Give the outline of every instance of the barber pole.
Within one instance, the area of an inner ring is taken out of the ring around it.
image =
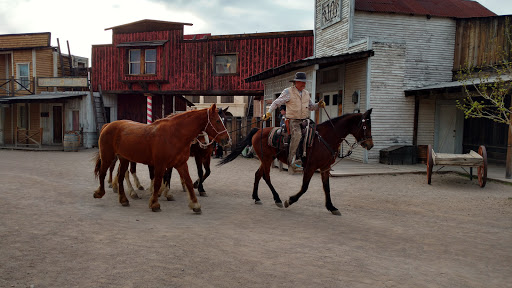
[[[152,122],[152,96],[147,96],[147,124],[151,124]]]

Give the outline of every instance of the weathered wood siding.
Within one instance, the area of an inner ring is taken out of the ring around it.
[[[215,36],[205,40],[183,40],[182,30],[137,33],[127,33],[114,35],[114,45],[94,45],[92,54],[93,80],[93,87],[95,91],[100,83],[103,91],[130,91],[128,82],[132,82],[132,91],[142,91],[138,80],[149,81],[148,91],[161,91],[202,95],[248,95],[264,90],[261,82],[246,83],[244,79],[265,70],[299,59],[305,58],[313,55],[313,35],[311,31],[296,33],[288,37],[269,34],[246,37],[229,37]],[[116,48],[117,43],[155,40],[170,40],[157,48],[157,74],[150,76],[132,76],[126,75],[126,48]],[[237,74],[219,76],[213,75],[213,66],[214,54],[238,53]],[[158,81],[162,83],[159,88],[154,82]]]
[[[366,111],[367,99],[367,60],[365,59],[346,64],[345,77],[345,92],[343,98],[343,114],[353,113],[356,108],[360,107],[361,112]],[[359,146],[353,150],[350,159],[361,162],[365,161],[365,153],[363,148]],[[376,108],[372,113],[372,135],[374,138],[374,144],[376,140],[374,135],[379,131],[375,127],[378,121],[374,121],[377,110]],[[360,101],[357,105],[352,102],[352,95],[354,91],[359,91],[360,95]],[[345,144],[343,144],[341,153],[346,154],[349,147]],[[354,143],[356,140],[351,134],[347,139],[350,143]]]
[[[418,124],[417,141],[417,145],[426,145],[433,144],[434,142],[435,121],[436,101],[435,99],[420,99],[419,109],[418,114]]]
[[[501,16],[497,17],[474,18],[464,19],[457,19],[456,24],[456,32],[453,70],[456,71],[461,69],[468,65],[469,67],[482,66],[488,66],[496,64],[504,60],[512,61],[512,43],[506,38],[512,36],[512,16]]]
[[[320,57],[336,55],[346,53],[349,41],[350,0],[343,0],[342,2],[341,21],[322,29],[321,27],[322,9],[322,4],[331,1],[325,0],[316,0],[316,4],[315,42],[316,47],[315,56]]]
[[[373,39],[389,41],[397,41],[401,43],[405,43],[406,51],[405,73],[404,90],[411,88],[424,86],[430,84],[442,82],[450,82],[452,79],[453,56],[454,58],[453,48],[455,44],[455,20],[450,18],[441,18],[433,17],[429,19],[424,16],[413,16],[393,14],[369,13],[355,10],[353,38],[353,42],[369,37]],[[376,56],[380,52],[374,48]]]
[[[36,77],[54,77],[53,56],[53,48],[47,48],[43,49],[36,49]],[[44,91],[48,91],[47,87],[36,87],[36,93],[40,93]]]
[[[0,47],[3,49],[26,48],[30,48],[45,47],[50,46],[51,33],[47,32],[48,33],[40,33],[18,34],[10,34],[0,35]]]

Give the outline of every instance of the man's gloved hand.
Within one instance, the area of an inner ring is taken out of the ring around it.
[[[272,113],[268,112],[262,116],[262,120],[265,121],[271,118],[271,114]]]
[[[326,105],[323,99],[318,102],[318,107],[320,108],[324,108]]]

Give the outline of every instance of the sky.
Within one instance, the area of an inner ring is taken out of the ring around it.
[[[64,54],[68,54],[67,43],[69,43],[71,54],[89,58],[89,66],[92,45],[112,43],[112,32],[104,29],[146,19],[190,23],[194,25],[184,27],[184,34],[212,33],[218,35],[303,30],[312,30],[314,18],[313,10],[315,1],[311,0],[90,0],[86,1],[70,0],[0,0],[0,34],[51,32],[51,46],[57,46],[57,38],[59,39],[61,50]],[[512,14],[512,0],[477,0],[484,6],[498,15],[507,15]]]

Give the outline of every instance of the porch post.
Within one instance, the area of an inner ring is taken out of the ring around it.
[[[143,94],[146,96],[147,100],[147,124],[151,124],[152,122],[153,117],[152,116],[152,98],[151,94],[147,93]]]

